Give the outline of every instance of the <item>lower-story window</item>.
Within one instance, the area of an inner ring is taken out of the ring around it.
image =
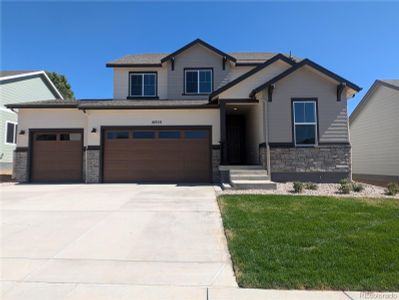
[[[312,146],[317,144],[317,117],[316,100],[304,100],[294,100],[292,106],[293,104],[293,120],[294,141],[296,146]]]
[[[6,121],[6,132],[5,136],[6,140],[6,144],[16,145],[17,133],[17,123]]]

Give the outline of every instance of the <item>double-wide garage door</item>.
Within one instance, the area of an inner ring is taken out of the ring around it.
[[[177,128],[126,128],[108,129],[103,132],[103,182],[210,182],[210,130],[205,128],[175,127]]]
[[[82,136],[82,132],[76,131],[45,131],[41,132],[34,132],[32,136],[33,142],[31,170],[31,180],[35,182],[78,182],[82,181],[82,149],[83,145]]]

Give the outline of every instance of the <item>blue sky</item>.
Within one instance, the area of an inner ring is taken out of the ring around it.
[[[296,56],[309,58],[361,86],[364,90],[348,103],[350,113],[375,79],[399,78],[399,2],[271,2],[163,2],[1,2],[1,69],[44,69],[66,74],[77,98],[112,98],[113,81],[112,70],[104,67],[106,62],[131,53],[160,52],[171,52],[198,37],[224,51],[250,51],[291,52]]]

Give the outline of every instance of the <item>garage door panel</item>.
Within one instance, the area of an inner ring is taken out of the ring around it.
[[[173,131],[174,136],[169,133],[165,133],[163,128],[147,130],[154,133],[153,138],[147,139],[131,138],[134,136],[133,132],[146,130],[134,128],[120,129],[129,132],[129,139],[109,139],[106,137],[115,135],[105,133],[104,145],[103,178],[104,182],[132,182],[136,181],[159,182],[209,182],[210,156],[210,136],[209,131],[205,130],[205,136],[203,128],[201,134],[195,134],[196,129],[188,129],[196,136],[202,136],[203,138],[193,138],[191,133],[191,138],[185,138],[185,128],[181,128],[165,131]],[[160,138],[161,136],[169,138]]]
[[[74,132],[69,134],[70,133],[64,131],[62,132],[38,132],[33,135],[32,154],[32,166],[31,179],[35,182],[77,182],[82,181],[82,134]],[[72,135],[75,140],[60,140],[70,137]],[[56,138],[56,140],[40,140],[43,138]]]

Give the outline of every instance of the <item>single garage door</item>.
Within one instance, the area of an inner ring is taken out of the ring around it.
[[[146,129],[139,128],[113,129],[104,130],[103,138],[104,144],[103,177],[104,182],[210,182],[210,130],[207,128],[203,129],[193,128],[180,128],[168,128]]]
[[[78,182],[82,181],[82,132],[59,131],[61,132],[37,132],[33,133],[32,167],[31,180],[35,182]]]

